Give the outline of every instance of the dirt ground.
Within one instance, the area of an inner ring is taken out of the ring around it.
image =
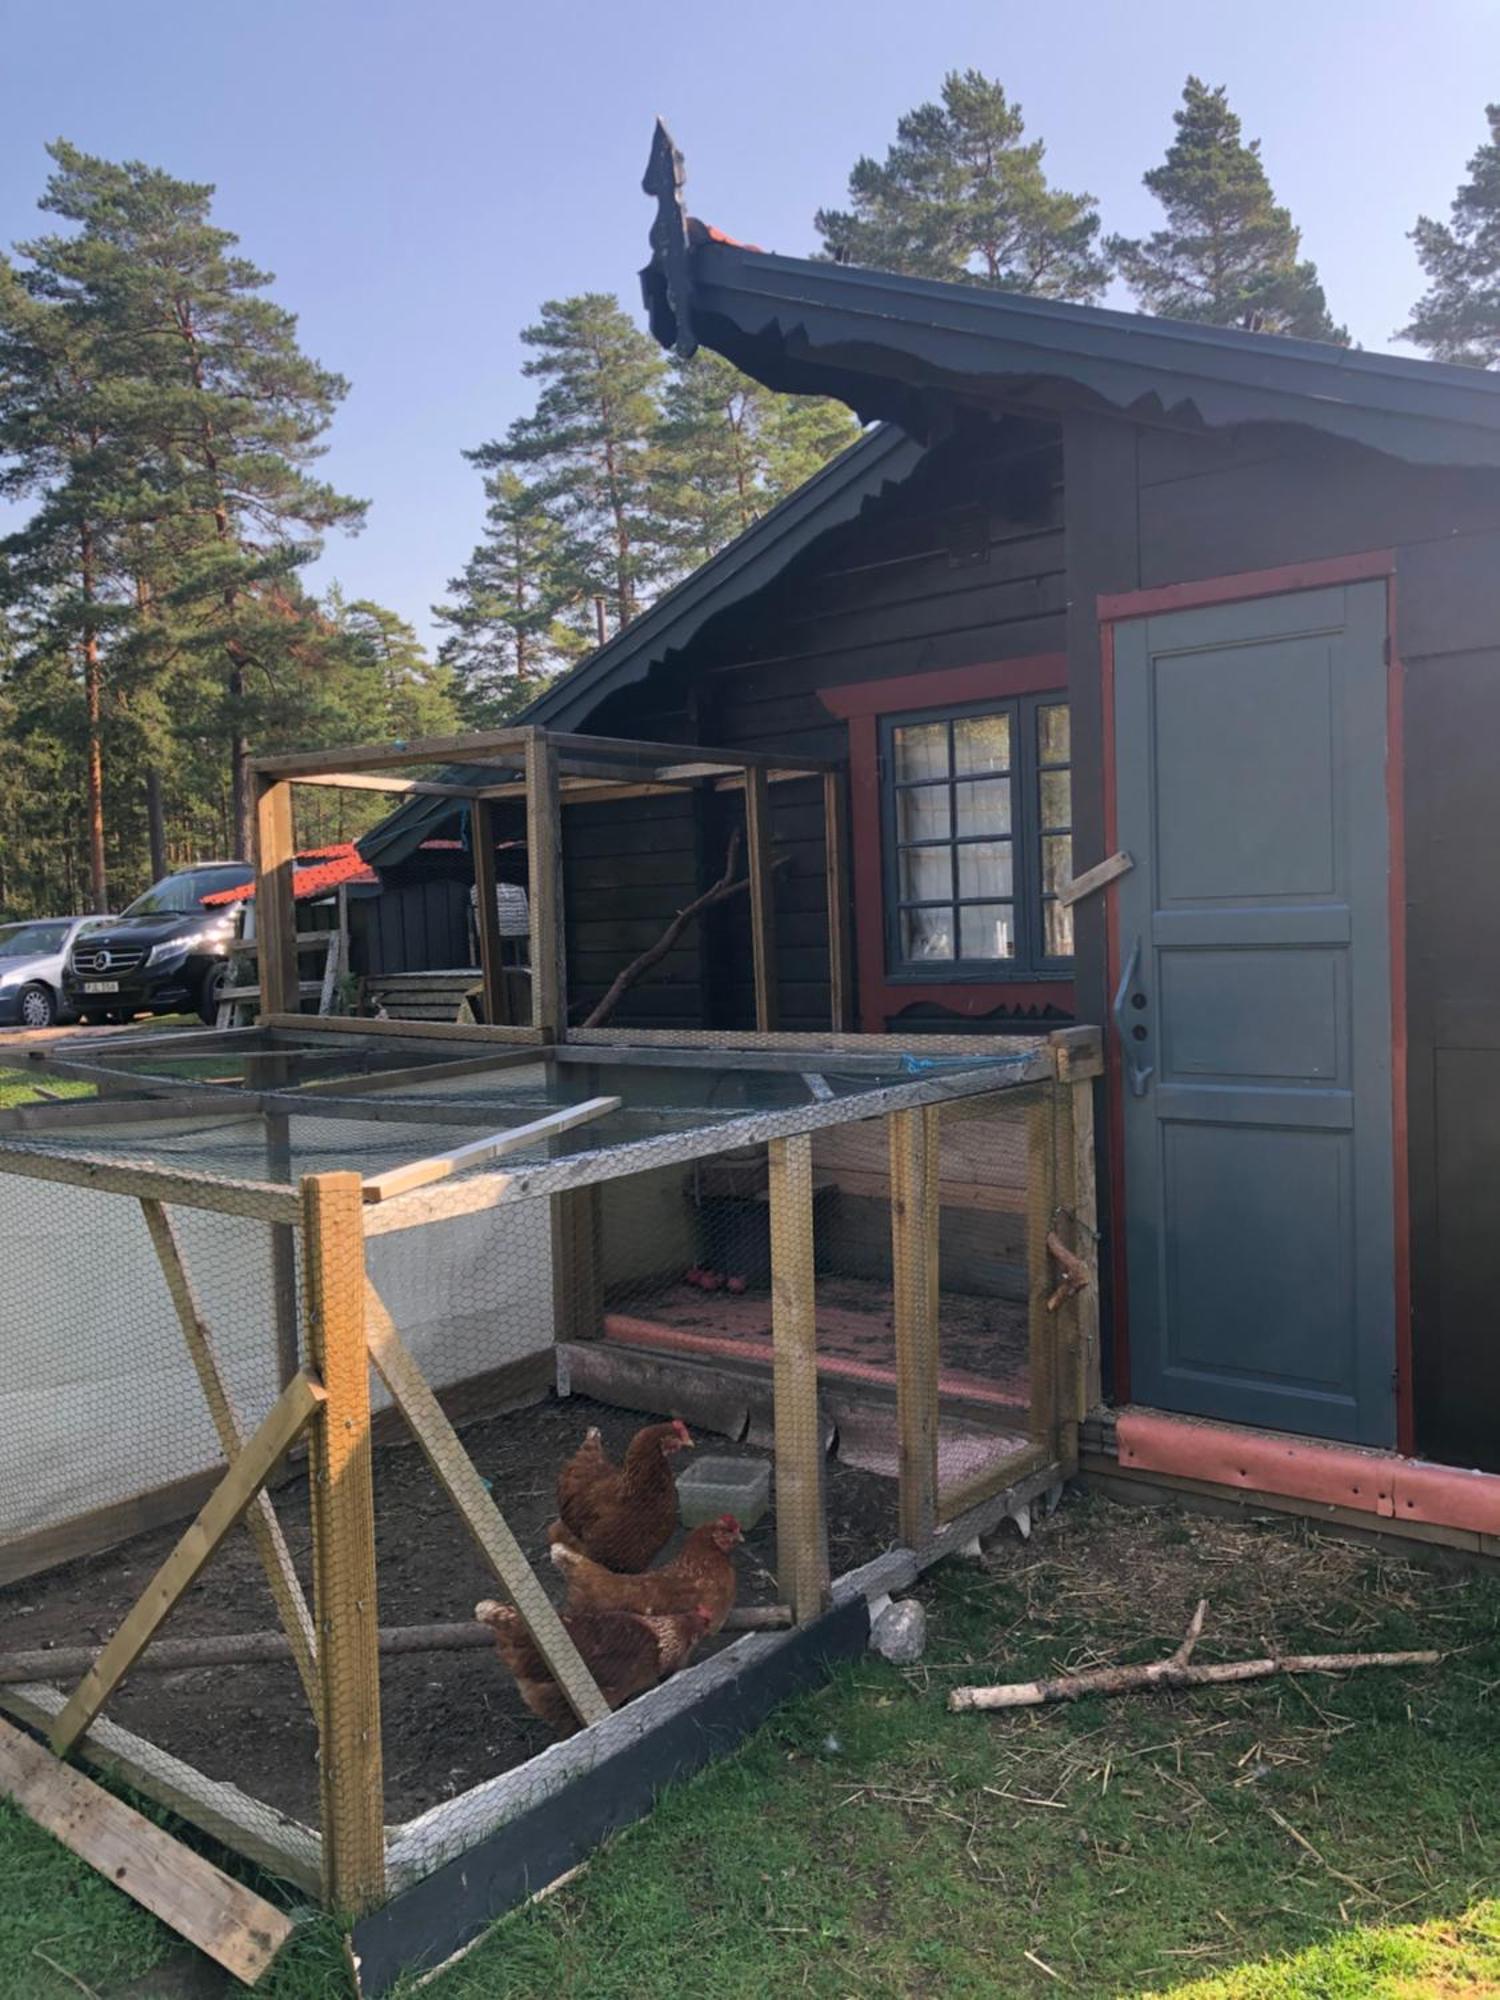
[[[316,1736],[305,1698],[290,1663],[137,1674],[116,1692],[109,1717],[203,1770],[294,1818],[317,1823]],[[529,1758],[552,1741],[551,1733],[525,1710],[505,1670],[489,1651],[402,1655],[381,1662],[386,1819],[395,1824]],[[466,1620],[478,1599],[497,1594],[496,1583],[414,1445],[382,1448],[376,1460],[376,1507],[381,1624],[404,1625]],[[560,1597],[560,1580],[546,1558],[544,1531],[555,1515],[555,1471],[595,1422],[617,1460],[644,1417],[574,1396],[466,1426],[464,1440],[550,1593]],[[165,1529],[58,1571],[0,1590],[0,1620],[8,1649],[103,1643],[173,1545],[176,1531]],[[270,1628],[276,1618],[249,1536],[237,1529],[165,1628],[173,1638]],[[895,1483],[831,1461],[827,1467],[830,1561],[835,1576],[895,1542]],[[741,1604],[774,1602],[775,1506],[739,1551]],[[306,1481],[299,1476],[276,1491],[276,1503],[295,1559],[311,1596]],[[698,1447],[718,1455],[763,1457],[769,1454],[704,1435]]]

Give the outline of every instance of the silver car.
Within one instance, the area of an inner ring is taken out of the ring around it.
[[[0,926],[0,1025],[42,1029],[71,1016],[62,1001],[62,974],[65,957],[77,936],[105,919],[95,916],[51,919],[42,918]]]

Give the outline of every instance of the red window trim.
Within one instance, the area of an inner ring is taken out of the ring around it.
[[[1055,693],[1068,697],[1067,657],[1062,653],[1050,653],[882,680],[817,689],[818,698],[831,713],[847,722],[849,734],[849,801],[857,952],[860,1031],[879,1034],[904,1010],[925,1002],[971,1018],[988,1016],[1004,1005],[1016,1010],[1054,1008],[1071,1014],[1074,1008],[1074,982],[961,981],[952,983],[892,981],[885,964],[881,811],[878,763],[878,723],[880,716],[1029,694]]]
[[[1416,1446],[1412,1351],[1411,1268],[1407,1078],[1408,1057],[1404,792],[1404,670],[1398,649],[1396,608],[1397,564],[1395,550],[1377,549],[1344,556],[1098,597],[1102,674],[1105,847],[1111,853],[1118,846],[1114,725],[1114,623],[1171,611],[1212,606],[1366,581],[1385,582],[1387,624],[1387,763],[1392,1069],[1397,1450],[1410,1456]],[[1122,1080],[1118,1041],[1112,1028],[1106,1030],[1109,1156],[1112,1215],[1125,1216]],[[1113,1229],[1113,1324],[1116,1403],[1126,1403],[1130,1397],[1128,1299],[1124,1227]],[[1119,977],[1120,945],[1113,897],[1106,899],[1108,991],[1115,992]]]

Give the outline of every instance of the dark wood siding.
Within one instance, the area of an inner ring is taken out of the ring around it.
[[[1405,668],[1405,784],[1414,1384],[1418,1450],[1436,1458],[1500,1470],[1500,1345],[1492,1335],[1492,1302],[1500,1288],[1500,1239],[1487,1204],[1500,1164],[1500,882],[1489,862],[1500,849],[1500,483],[1494,475],[1416,468],[1298,433],[1192,438],[1140,430],[1120,420],[1078,417],[1066,436],[1070,586],[1076,610],[1069,630],[1079,865],[1103,854],[1099,631],[1094,613],[1096,595],[1222,576],[1382,548],[1396,551],[1397,641]],[[1103,1019],[1106,1001],[1101,911],[1097,902],[1079,910],[1078,1003],[1082,1018]]]
[[[597,708],[586,723],[590,732],[686,740],[844,760],[847,729],[817,698],[824,688],[1063,649],[1065,627],[1060,436],[1053,427],[973,419],[933,452],[916,475],[810,551],[749,609],[704,630],[689,652]],[[683,900],[721,873],[732,827],[743,822],[742,804],[733,795],[705,795],[694,817],[642,819],[628,809],[590,808],[622,827],[640,863],[629,936],[613,899],[619,868],[602,873],[568,860],[568,930],[581,949],[571,997],[591,1004],[615,970],[660,931]],[[814,1032],[830,1025],[821,801],[815,783],[773,787],[772,828],[776,851],[786,862],[776,876],[777,958],[781,1028]],[[754,1027],[748,908],[738,898],[716,911],[668,965],[656,969],[616,1018],[620,1025]],[[923,1026],[953,1026],[938,1010]],[[689,1021],[695,989],[700,1015]]]

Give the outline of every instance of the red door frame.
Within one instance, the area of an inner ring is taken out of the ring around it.
[[[925,1001],[969,1017],[984,1017],[1007,1003],[1017,1011],[1051,1007],[1072,1016],[1075,987],[1071,978],[1048,981],[891,979],[886,967],[881,804],[878,764],[878,724],[880,716],[1029,694],[1052,694],[1069,699],[1067,655],[1048,653],[880,680],[824,687],[815,692],[825,708],[848,724],[850,802],[860,1030],[879,1034],[903,1009]]]
[[[1388,902],[1391,993],[1395,1328],[1396,1348],[1397,1451],[1409,1456],[1414,1450],[1408,1163],[1404,763],[1404,674],[1397,641],[1395,551],[1376,551],[1098,597],[1097,612],[1100,628],[1105,853],[1118,848],[1114,680],[1114,627],[1120,622],[1168,612],[1227,604],[1366,581],[1384,581],[1386,594],[1387,722],[1386,784],[1389,852]],[[1130,1393],[1128,1302],[1125,1232],[1124,1119],[1121,1050],[1112,1020],[1106,1027],[1109,1178],[1111,1193],[1115,1401],[1128,1402]],[[1120,974],[1120,940],[1115,896],[1105,898],[1108,996],[1114,995]]]

